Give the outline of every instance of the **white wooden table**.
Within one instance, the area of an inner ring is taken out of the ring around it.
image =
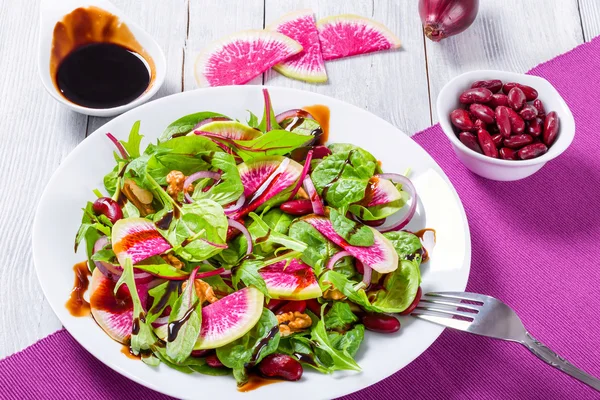
[[[224,35],[244,29],[260,29],[286,12],[311,7],[318,17],[347,13],[364,15],[382,22],[399,36],[403,44],[402,50],[334,61],[327,64],[329,82],[324,85],[313,85],[291,80],[270,71],[253,83],[301,88],[329,95],[364,108],[387,120],[409,135],[436,123],[435,99],[441,87],[453,76],[472,69],[499,69],[523,72],[600,34],[600,2],[595,0],[481,0],[480,12],[473,26],[464,33],[440,43],[433,43],[424,39],[417,10],[417,0],[125,0],[113,0],[117,5],[155,37],[164,50],[168,61],[167,78],[157,97],[197,88],[192,71],[195,55],[207,43]],[[59,329],[61,325],[44,298],[34,272],[31,248],[31,227],[35,209],[46,182],[65,156],[90,133],[105,123],[107,119],[83,116],[69,111],[46,94],[37,73],[38,2],[34,0],[0,0],[0,325],[0,358],[10,355]]]

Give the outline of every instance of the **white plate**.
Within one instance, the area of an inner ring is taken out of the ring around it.
[[[72,265],[85,259],[83,252],[73,254],[74,237],[81,220],[81,209],[87,201],[95,198],[91,190],[103,187],[102,177],[114,167],[113,144],[103,135],[108,131],[120,139],[126,139],[133,123],[141,119],[141,131],[145,136],[144,145],[157,138],[168,124],[184,115],[205,110],[216,111],[246,121],[248,109],[261,116],[263,106],[262,86],[233,86],[197,90],[162,98],[125,113],[103,126],[86,139],[64,160],[47,185],[36,213],[33,230],[33,251],[37,274],[45,295],[56,314],[73,337],[94,356],[114,370],[147,387],[178,398],[242,398],[246,400],[270,398],[301,399],[333,398],[359,390],[375,383],[403,368],[427,349],[443,331],[441,327],[409,317],[401,318],[402,328],[397,334],[387,335],[368,332],[356,359],[363,369],[361,373],[341,372],[325,375],[306,369],[301,382],[286,382],[269,385],[247,393],[237,392],[234,378],[182,374],[163,365],[154,369],[137,360],[129,359],[121,353],[121,345],[109,338],[91,317],[78,318],[71,316],[65,307],[74,279]],[[381,160],[384,171],[402,173],[409,168],[420,198],[416,216],[407,228],[415,230],[430,226],[437,231],[437,245],[430,261],[422,266],[422,291],[463,291],[467,283],[470,266],[471,249],[468,225],[462,204],[447,177],[431,157],[411,139],[390,124],[362,109],[322,95],[304,91],[273,87],[269,89],[276,112],[316,104],[324,104],[331,109],[329,142],[345,142],[364,147]]]

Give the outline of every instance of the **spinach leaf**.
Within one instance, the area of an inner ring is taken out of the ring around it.
[[[311,178],[318,192],[327,202],[331,206],[345,211],[350,204],[358,202],[364,198],[369,179],[373,176],[377,166],[376,162],[369,153],[359,148],[345,152],[335,153],[327,157],[315,168],[311,174]]]
[[[224,346],[217,348],[216,352],[219,359],[226,367],[234,369],[234,375],[236,374],[235,370],[243,369],[247,366],[253,366],[259,363],[264,357],[275,352],[279,346],[280,336],[279,332],[278,321],[274,314],[266,308],[264,308],[260,318],[256,325],[250,331],[240,338]]]
[[[252,140],[234,140],[234,150],[244,161],[263,156],[280,155],[284,155],[299,147],[304,145],[314,138],[280,129],[272,130]]]
[[[387,232],[383,234],[385,237],[391,241],[400,259],[408,259],[408,257],[413,255],[421,250],[422,246],[419,238],[415,235],[411,233],[403,231],[393,231],[391,232]]]
[[[190,356],[197,339],[200,332],[202,316],[201,311],[201,303],[198,298],[195,289],[195,284],[196,269],[190,276],[186,286],[181,295],[175,302],[169,317],[169,331],[175,332],[175,337],[167,337],[166,354],[176,363],[181,363]],[[178,332],[172,330],[178,328]]]
[[[222,205],[225,205],[237,200],[243,194],[244,188],[239,173],[236,162],[233,156],[224,152],[217,152],[207,157],[212,167],[221,171],[221,177],[218,184],[214,185],[206,191],[204,191],[206,183],[210,180],[206,179],[201,182],[197,182],[192,198],[196,200],[203,199],[210,199]]]
[[[329,258],[340,250],[317,230],[310,224],[301,220],[295,220],[290,226],[288,234],[291,238],[306,244],[306,248],[302,254],[302,261],[314,268],[317,276],[319,276],[323,270]]]
[[[232,279],[232,285],[237,291],[239,288],[239,283],[243,282],[245,286],[254,286],[264,294],[268,298],[270,298],[264,279],[259,275],[259,269],[264,266],[264,262],[260,260],[246,260],[238,267],[233,270]]]
[[[331,358],[333,363],[332,370],[348,370],[361,371],[360,367],[346,349],[342,350],[336,349],[330,340],[323,321],[319,320],[315,325],[314,323],[311,332],[311,339],[318,344],[318,348],[322,351],[328,354]]]
[[[227,116],[217,113],[205,111],[187,115],[178,119],[170,124],[160,136],[159,141],[163,142],[169,139],[176,134],[185,134],[193,130],[194,127],[200,122],[204,120],[209,118],[220,117],[225,117]]]
[[[110,172],[104,176],[103,181],[104,186],[106,190],[111,196],[115,193],[117,186],[118,179],[118,175],[120,170],[119,165],[116,165],[111,172]]]
[[[264,252],[268,253],[274,251],[276,244],[283,246],[288,249],[303,252],[307,247],[305,243],[291,238],[284,234],[280,233],[273,229],[255,213],[252,212],[248,214],[254,221],[248,228],[255,242],[261,247]],[[266,245],[264,248],[262,244]]]
[[[140,121],[138,119],[133,125],[130,132],[129,136],[128,141],[120,141],[123,146],[131,158],[136,158],[140,156],[140,146],[143,135],[139,134],[140,125]]]
[[[332,226],[336,233],[346,240],[350,244],[354,246],[363,246],[367,247],[374,245],[374,235],[372,230],[368,227],[357,222],[351,220],[334,208],[330,208],[330,218]]]
[[[329,332],[329,338],[333,346],[338,350],[346,353],[353,357],[355,356],[364,338],[364,325],[358,324],[352,329],[344,333],[334,332]]]
[[[326,374],[333,372],[333,361],[327,353],[318,349],[317,344],[306,337],[298,335],[294,335],[283,338],[282,336],[277,352],[287,354],[293,356],[304,365]]]
[[[376,308],[372,306],[364,289],[357,287],[358,283],[351,280],[343,274],[333,270],[326,270],[319,280],[319,284],[323,292],[332,286],[342,292],[351,301],[363,307],[366,311],[381,312]]]
[[[372,305],[383,312],[392,313],[402,312],[411,304],[415,297],[420,284],[419,258],[412,261],[408,260],[401,260],[398,269],[386,276],[383,289],[378,291]]]
[[[338,301],[333,303],[333,305],[329,311],[325,314],[324,319],[325,326],[327,330],[346,330],[351,325],[358,321],[358,317],[352,312],[348,304],[343,302]]]
[[[147,322],[143,305],[142,305],[138,294],[134,277],[133,266],[131,259],[127,258],[123,268],[123,272],[114,289],[114,293],[116,294],[121,285],[125,284],[129,291],[133,305],[133,310],[134,326],[136,323],[139,327],[136,334],[136,332],[132,332],[130,342],[131,350],[135,356],[142,350],[149,349],[157,340],[153,332],[151,325]]]

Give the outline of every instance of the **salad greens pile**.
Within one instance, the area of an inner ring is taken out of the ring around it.
[[[210,375],[232,374],[241,386],[252,372],[263,373],[273,354],[285,354],[299,364],[327,374],[337,370],[361,370],[355,359],[367,329],[382,331],[364,321],[366,315],[387,319],[408,309],[415,300],[421,282],[420,267],[424,253],[419,236],[400,230],[412,218],[417,195],[408,178],[395,174],[383,174],[376,158],[366,150],[350,144],[322,145],[323,132],[320,123],[304,110],[290,110],[276,116],[265,88],[265,108],[261,121],[252,113],[245,124],[218,113],[203,112],[187,115],[169,124],[158,141],[141,150],[140,121],[134,124],[125,142],[108,135],[117,148],[114,168],[104,178],[104,193],[95,189],[98,199],[85,204],[82,222],[75,239],[75,250],[84,242],[92,277],[91,312],[98,323],[113,339],[130,346],[130,351],[152,367],[162,363],[185,373],[197,372]]]

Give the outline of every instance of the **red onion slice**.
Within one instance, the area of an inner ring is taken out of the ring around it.
[[[253,249],[252,237],[248,230],[243,224],[238,221],[228,218],[228,222],[229,226],[241,232],[245,237],[248,243],[248,247],[246,253],[247,255],[252,253]]]
[[[213,118],[209,118],[202,120],[195,125],[192,129],[192,131],[197,129],[200,127],[209,123],[223,121],[231,121],[231,119],[227,117],[211,117]]]
[[[341,251],[331,257],[328,261],[326,268],[332,270],[337,261],[338,261],[343,258],[351,255],[349,252],[345,251]]]
[[[222,267],[219,268],[212,271],[203,272],[201,273],[197,273],[196,278],[196,279],[200,279],[207,278],[211,276],[223,274],[222,273],[226,270]]]
[[[120,153],[122,158],[125,159],[129,158],[129,155],[123,146],[119,141],[119,140],[114,137],[111,133],[106,133],[106,135],[114,144],[117,148]]]
[[[233,213],[239,210],[244,205],[246,198],[246,197],[242,192],[242,194],[235,204],[235,205],[225,208],[224,209],[225,215],[228,215]]]
[[[297,117],[301,117],[307,119],[315,120],[315,118],[308,112],[302,109],[290,109],[292,110],[285,111],[275,116],[277,123],[280,123],[279,124],[286,119],[291,118]]]
[[[193,203],[193,199],[186,190],[192,183],[199,179],[208,178],[212,179],[216,181],[221,178],[221,174],[217,172],[207,171],[200,171],[195,173],[194,173],[189,176],[185,179],[183,187],[184,189],[184,196],[187,203]]]
[[[300,176],[297,183],[288,200],[292,200],[295,197],[299,190],[310,168],[311,160],[312,160],[313,150],[311,150],[307,153],[304,166]]]
[[[408,192],[411,197],[411,203],[406,213],[395,222],[390,225],[385,224],[379,227],[374,227],[381,232],[398,231],[408,224],[413,217],[415,213],[418,201],[418,197],[416,189],[410,179],[400,174],[388,173],[381,174],[375,176],[379,178],[391,180],[393,182],[402,184],[402,190]],[[387,218],[391,220],[391,217]]]
[[[372,268],[369,266],[365,264],[363,264],[364,270],[363,278],[362,282],[365,284],[365,288],[367,288],[370,286],[371,282],[372,272]]]
[[[324,207],[321,199],[319,196],[309,175],[307,175],[303,181],[303,185],[311,201],[313,208],[314,213],[318,215],[324,215]]]

